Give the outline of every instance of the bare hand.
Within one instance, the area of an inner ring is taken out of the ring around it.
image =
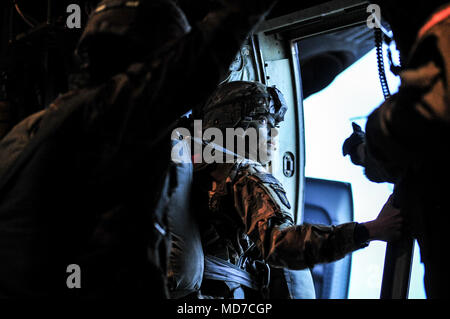
[[[373,240],[392,241],[398,240],[402,235],[403,223],[404,221],[399,209],[393,207],[393,195],[391,195],[388,200],[383,207],[378,216],[375,220],[363,224],[367,227],[369,234],[369,240]]]

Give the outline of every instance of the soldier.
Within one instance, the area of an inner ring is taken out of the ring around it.
[[[235,138],[244,140],[246,135],[251,129],[261,131],[255,144],[262,150],[251,160],[252,147],[248,147],[233,163],[197,164],[194,176],[195,198],[205,257],[205,266],[203,282],[200,291],[201,297],[228,298],[245,298],[267,296],[268,274],[268,266],[294,269],[305,269],[315,264],[335,261],[356,250],[366,246],[370,240],[394,240],[400,233],[401,219],[397,210],[392,208],[390,200],[386,203],[376,220],[360,224],[353,222],[335,226],[311,225],[294,225],[289,203],[282,185],[274,176],[267,172],[264,166],[272,157],[276,143],[273,137],[276,133],[276,127],[283,121],[287,106],[279,90],[255,82],[237,81],[221,85],[213,94],[197,116],[202,118],[204,129],[215,127],[224,131],[228,128],[241,128],[245,133]]]
[[[398,204],[410,225],[411,234],[420,243],[421,259],[425,266],[425,287],[428,298],[449,297],[450,276],[447,267],[446,229],[449,222],[450,203],[447,198],[449,191],[448,183],[450,178],[449,162],[450,158],[449,140],[450,134],[450,89],[449,85],[450,67],[449,55],[450,45],[450,7],[447,1],[438,0],[413,4],[406,1],[379,1],[382,16],[390,23],[403,64],[400,74],[401,82],[398,92],[389,98],[369,116],[366,126],[366,135],[358,126],[354,125],[354,134],[344,142],[344,154],[350,154],[353,163],[364,166],[366,176],[371,180],[377,182],[390,182],[398,185]]]
[[[104,0],[93,11],[78,49],[91,76],[89,85],[60,96],[49,107],[18,124],[0,142],[0,296],[25,296],[29,297],[64,296],[96,297],[115,296],[140,296],[150,300],[167,297],[166,280],[166,264],[168,245],[166,213],[175,183],[170,178],[170,126],[176,119],[205,98],[212,92],[248,34],[270,9],[275,1],[223,1],[224,6],[209,14],[201,24],[191,28],[181,10],[170,0]]]

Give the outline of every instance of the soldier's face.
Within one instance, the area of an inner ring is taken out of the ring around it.
[[[278,130],[270,124],[270,122],[267,116],[261,116],[251,123],[250,127],[256,129],[257,135],[257,143],[252,145],[253,144],[249,144],[250,154],[256,154],[257,161],[264,165],[271,161],[277,148],[277,140]]]

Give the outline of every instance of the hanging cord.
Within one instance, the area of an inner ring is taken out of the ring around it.
[[[13,3],[16,10],[19,15],[26,24],[32,28],[33,28],[36,26],[37,22],[33,18],[28,16],[24,14],[20,8],[18,2],[17,4],[17,0],[14,0]]]
[[[385,39],[387,46],[387,54],[390,66],[390,70],[394,75],[398,76],[400,73],[402,69],[402,62],[400,57],[400,63],[399,65],[395,65],[393,61],[391,47],[390,47],[392,40],[389,36],[386,36]]]
[[[384,63],[383,50],[383,38],[382,36],[383,34],[380,28],[375,28],[374,34],[375,36],[375,43],[377,59],[378,70],[380,81],[381,86],[384,98],[386,99],[390,97],[391,95],[387,81],[386,76]]]

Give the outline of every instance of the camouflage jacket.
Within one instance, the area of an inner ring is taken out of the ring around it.
[[[213,179],[208,194],[208,207],[203,206],[200,220],[202,232],[205,255],[213,255],[238,265],[243,255],[252,246],[258,248],[259,258],[263,259],[272,266],[294,269],[303,269],[319,263],[331,262],[342,258],[349,253],[366,245],[354,241],[354,230],[357,223],[348,223],[336,226],[313,225],[309,224],[295,225],[288,200],[281,184],[274,176],[267,172],[261,164],[246,160],[232,164],[218,164],[214,172],[216,180]]]

